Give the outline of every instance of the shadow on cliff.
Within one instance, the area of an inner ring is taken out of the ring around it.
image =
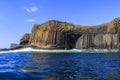
[[[83,36],[79,33],[72,33],[70,32],[66,34],[67,37],[66,38],[65,47],[68,49],[74,49],[76,47],[76,43],[79,38],[79,37]]]

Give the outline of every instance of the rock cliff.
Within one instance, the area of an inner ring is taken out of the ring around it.
[[[74,48],[81,49],[114,49],[120,49],[120,18],[117,18],[107,23],[101,24],[102,25],[91,26],[87,26],[75,25],[71,23],[64,22],[53,20],[49,20],[48,22],[41,24],[34,24],[34,25],[30,34],[26,34],[22,37],[20,41],[20,45],[25,46],[33,46],[39,48],[58,49],[70,49]]]

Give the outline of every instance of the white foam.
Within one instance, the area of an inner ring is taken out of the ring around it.
[[[120,52],[120,50],[115,50],[111,49],[111,50],[104,49],[100,49],[88,50],[80,50],[76,49],[66,50],[52,50],[42,49],[38,49],[26,48],[22,48],[24,49],[13,50],[5,51],[1,51],[0,53],[8,53],[21,52],[39,52],[52,53],[60,53],[64,52],[69,53],[105,53],[116,52]]]
[[[23,48],[23,49],[11,50],[5,51],[1,51],[0,53],[8,53],[21,52],[29,52],[33,49],[31,48]]]

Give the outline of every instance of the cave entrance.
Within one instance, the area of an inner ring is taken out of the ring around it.
[[[67,50],[68,49],[72,49],[75,48],[77,40],[78,40],[78,38],[82,36],[80,33],[72,33],[74,34],[68,33],[66,38],[67,38],[66,42],[67,40],[66,45]]]

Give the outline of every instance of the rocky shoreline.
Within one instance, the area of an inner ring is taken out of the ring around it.
[[[42,49],[76,49],[120,49],[120,18],[116,18],[111,21],[106,23],[94,26],[90,26],[76,25],[71,23],[58,21],[56,20],[50,20],[42,24],[34,24],[32,29],[31,33],[27,33],[20,39],[20,43],[18,44],[11,44],[11,45],[10,49],[5,49],[7,48],[1,49],[0,50],[1,51],[8,50],[12,50],[29,47],[33,48]]]

